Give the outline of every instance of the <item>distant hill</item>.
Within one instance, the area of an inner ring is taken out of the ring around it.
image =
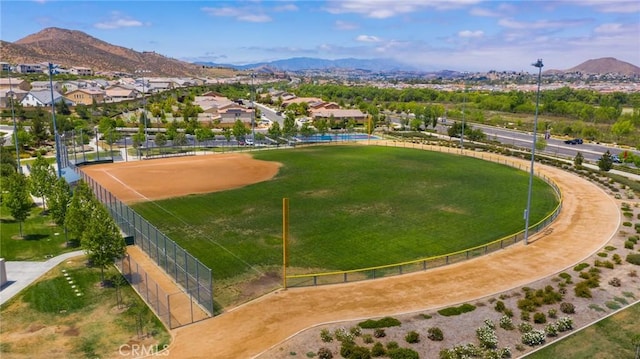
[[[560,73],[573,73],[578,72],[586,74],[611,74],[636,75],[640,75],[640,67],[634,65],[611,57],[604,57],[606,58],[591,59],[567,70],[551,70],[545,71],[545,74]]]
[[[51,27],[21,39],[13,43],[0,41],[0,52],[2,61],[13,63],[31,63],[50,62],[58,64],[64,67],[79,66],[88,67],[96,71],[112,71],[132,73],[138,70],[146,70],[153,76],[198,76],[203,75],[208,71],[198,65],[166,57],[154,52],[139,52],[119,46],[110,44],[79,31]]]
[[[208,62],[196,62],[196,64],[214,67],[225,67],[234,68],[240,70],[254,70],[264,68],[268,68],[283,71],[324,70],[339,69],[360,70],[376,72],[385,71],[416,71],[416,68],[388,59],[363,59],[349,58],[332,60],[316,58],[302,57],[296,57],[287,59],[277,60],[269,62],[262,62],[243,65],[223,64]]]

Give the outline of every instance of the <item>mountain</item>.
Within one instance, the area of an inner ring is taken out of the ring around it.
[[[200,65],[215,67],[225,67],[234,68],[238,70],[253,70],[265,67],[281,71],[325,70],[336,69],[341,69],[360,70],[376,72],[385,71],[417,71],[413,67],[388,59],[364,59],[348,58],[332,60],[306,57],[297,57],[293,58],[242,65],[222,64],[207,62],[195,62]]]
[[[609,74],[636,75],[640,75],[640,67],[634,65],[611,57],[604,57],[606,58],[591,59],[569,69],[563,71],[557,70],[553,70],[545,71],[545,73],[559,73],[566,72],[564,73],[578,72],[586,74]]]
[[[153,76],[195,76],[204,75],[206,71],[202,66],[166,57],[154,52],[139,52],[119,46],[113,45],[93,37],[83,32],[52,27],[13,42],[0,41],[0,50],[2,61],[13,63],[30,63],[51,62],[66,67],[79,66],[92,68],[94,72],[109,71],[132,73],[143,70]]]

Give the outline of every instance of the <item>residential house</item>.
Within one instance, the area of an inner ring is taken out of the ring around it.
[[[76,103],[76,104],[91,105],[94,103],[102,103],[106,101],[105,95],[105,91],[101,89],[97,88],[81,88],[74,91],[69,92],[65,94],[66,98]]]
[[[16,72],[24,74],[31,73],[42,73],[48,70],[46,66],[43,67],[43,64],[18,64],[15,68]]]
[[[71,81],[66,81],[62,83],[62,92],[64,93],[68,93],[82,88],[86,88],[87,86],[86,82],[82,81],[77,81],[69,80]]]
[[[287,96],[286,98],[282,97],[283,102],[282,105],[285,108],[291,104],[294,103],[298,104],[303,103],[311,104],[312,103],[321,103],[323,102],[321,98],[309,97],[291,97]]]
[[[32,81],[31,84],[32,90],[37,91],[45,90],[49,90],[52,82],[54,91],[61,93],[63,93],[63,87],[61,82],[57,81]]]
[[[20,89],[15,88],[11,90],[9,89],[0,89],[0,108],[4,108],[9,107],[10,102],[9,101],[10,98],[14,98],[16,103],[21,102],[23,98],[27,95],[29,91],[27,91]]]
[[[138,97],[139,93],[133,86],[118,84],[113,85],[109,86],[105,89],[105,94],[109,101],[113,102],[117,102],[134,99]]]
[[[31,85],[26,81],[19,78],[6,78],[2,77],[4,78],[0,78],[0,90],[21,89],[19,90],[28,91],[31,89]]]
[[[323,109],[311,110],[311,116],[314,120],[319,119],[329,119],[333,118],[336,122],[347,121],[352,119],[358,124],[364,124],[367,118],[366,114],[358,109]]]
[[[85,67],[73,67],[69,69],[69,73],[74,75],[83,76],[92,76],[93,74],[93,70],[89,68]]]
[[[0,62],[0,70],[3,72],[7,72],[11,71],[11,67],[10,63],[4,62]]]
[[[222,127],[232,127],[239,118],[244,124],[250,125],[254,115],[254,109],[248,109],[225,97],[210,91],[201,96],[195,96],[193,103],[201,107],[206,115],[204,117],[216,123]]]
[[[28,92],[26,96],[22,99],[21,104],[26,107],[28,106],[32,107],[45,106],[51,106],[52,102],[52,97],[51,90],[43,90],[39,91],[32,91]],[[73,105],[73,101],[65,99],[63,95],[55,91],[53,93],[54,104],[64,100],[68,105]]]

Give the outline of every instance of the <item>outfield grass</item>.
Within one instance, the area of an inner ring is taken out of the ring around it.
[[[479,245],[522,230],[524,226],[523,210],[526,206],[528,173],[505,166],[467,157],[419,150],[370,146],[320,146],[293,150],[263,151],[253,154],[256,159],[282,162],[283,166],[273,180],[230,191],[137,204],[133,208],[212,269],[216,279],[233,277],[245,271],[251,266],[276,266],[282,263],[282,197],[290,198],[290,267],[324,270],[347,270],[389,264],[448,253]],[[530,223],[535,223],[556,208],[557,200],[552,189],[537,178],[534,182],[534,196]],[[225,176],[223,172],[211,176]]]
[[[58,255],[62,253],[78,249],[76,245],[67,246],[65,238],[64,229],[57,226],[51,223],[51,218],[47,215],[42,215],[42,209],[35,207],[31,210],[31,214],[23,224],[23,238],[20,238],[20,222],[14,221],[5,205],[0,206],[0,257],[4,258],[11,261],[21,260],[42,261],[52,256]]]
[[[637,348],[632,343],[633,335],[640,335],[640,302],[630,307],[618,313],[580,331],[547,347],[527,356],[526,359],[537,359],[556,358],[571,359],[594,358],[635,358]]]

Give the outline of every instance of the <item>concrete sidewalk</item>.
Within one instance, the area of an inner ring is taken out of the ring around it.
[[[6,270],[8,282],[0,289],[0,304],[3,304],[39,278],[59,264],[67,259],[86,254],[81,250],[65,253],[43,262],[27,261],[6,261]]]

